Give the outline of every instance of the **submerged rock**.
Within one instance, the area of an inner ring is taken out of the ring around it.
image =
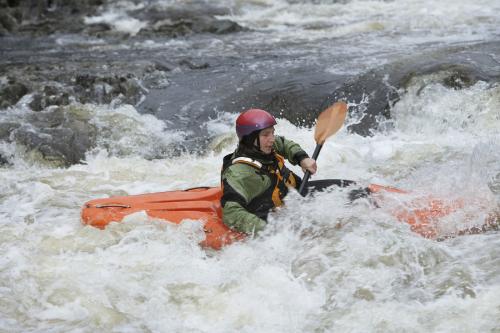
[[[323,104],[324,107],[336,100],[346,100],[353,104],[350,109],[350,117],[356,121],[347,128],[352,132],[365,136],[371,135],[376,131],[380,129],[379,125],[391,118],[390,111],[392,107],[406,91],[408,85],[414,78],[433,74],[434,79],[426,84],[437,83],[453,89],[461,89],[469,87],[479,81],[492,82],[500,82],[500,69],[496,60],[488,55],[500,53],[500,43],[486,43],[467,47],[454,48],[440,50],[439,54],[428,54],[424,53],[397,61],[354,78],[350,80],[332,93]]]
[[[176,127],[194,131],[195,136],[205,137],[209,136],[205,129],[199,125],[215,117],[218,111],[237,112],[254,107],[262,108],[299,126],[312,126],[320,112],[337,100],[344,100],[350,103],[348,131],[367,137],[377,131],[387,129],[387,122],[391,117],[391,108],[400,98],[413,78],[433,74],[434,82],[456,90],[466,88],[481,80],[487,82],[500,82],[500,70],[493,57],[487,55],[500,53],[500,43],[491,42],[464,48],[452,48],[439,50],[439,55],[422,53],[412,57],[404,58],[354,77],[334,75],[324,72],[321,67],[313,67],[305,66],[265,72],[250,72],[238,68],[228,61],[221,65],[210,65],[206,68],[190,72],[172,73],[169,78],[172,84],[164,89],[152,89],[139,107],[141,111],[153,114],[161,119],[167,120]]]

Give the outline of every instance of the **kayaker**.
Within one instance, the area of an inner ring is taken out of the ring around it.
[[[266,111],[259,109],[250,109],[240,114],[236,121],[236,131],[239,141],[237,148],[234,152],[224,157],[223,166],[221,176],[223,191],[221,202],[223,209],[223,222],[232,229],[248,234],[255,234],[265,227],[268,214],[273,208],[281,206],[289,188],[296,188],[300,186],[301,178],[294,173],[285,166],[285,158],[293,165],[300,165],[304,171],[308,170],[315,175],[317,168],[316,161],[309,157],[307,153],[296,143],[281,136],[276,136],[274,127],[276,123],[275,118]]]

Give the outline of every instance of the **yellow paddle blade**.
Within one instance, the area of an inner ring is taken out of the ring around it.
[[[346,117],[348,108],[346,102],[336,102],[321,113],[318,118],[315,130],[315,139],[316,143],[322,145],[326,139],[338,131],[342,126]]]

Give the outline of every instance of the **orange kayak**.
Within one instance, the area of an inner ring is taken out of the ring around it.
[[[126,216],[136,212],[145,211],[148,216],[177,224],[181,223],[184,219],[198,220],[203,224],[206,237],[201,246],[218,249],[235,241],[243,239],[246,235],[233,231],[222,223],[222,212],[220,200],[222,194],[220,187],[201,187],[192,189],[137,195],[115,197],[92,200],[84,204],[81,214],[82,220],[84,224],[103,229],[111,222],[120,222]],[[449,202],[429,197],[416,200],[412,200],[409,205],[394,207],[391,212],[399,221],[408,223],[413,231],[425,237],[434,239],[439,237],[438,223],[439,219],[464,207],[464,202],[455,200]],[[372,184],[368,188],[375,205],[382,206],[387,199],[383,194],[408,194],[410,193],[396,188]]]
[[[410,229],[424,237],[433,239],[439,237],[438,223],[440,219],[464,207],[464,200],[456,200],[448,202],[441,199],[426,197],[425,198],[415,199],[410,202],[409,205],[400,206],[393,209],[391,213],[400,221],[410,224]],[[391,187],[372,184],[368,187],[371,193],[375,193],[374,198],[378,202],[385,200],[375,194],[383,194],[383,192],[388,192],[404,194],[409,194],[409,192]]]
[[[172,223],[179,224],[185,219],[198,220],[203,223],[206,237],[201,246],[218,249],[233,242],[244,238],[244,234],[233,231],[222,223],[222,211],[220,203],[221,189],[217,187],[202,187],[185,190],[146,194],[114,197],[92,200],[84,204],[81,214],[82,220],[84,224],[103,229],[111,222],[120,222],[126,216],[136,212],[145,211],[149,217],[165,220]]]
[[[498,230],[500,222],[500,211],[494,208],[481,198],[477,198],[466,200],[462,198],[437,198],[430,195],[416,197],[409,192],[394,188],[372,184],[368,187],[371,194],[370,197],[377,206],[389,208],[392,215],[396,217],[399,221],[409,224],[411,230],[426,238],[440,240],[460,235],[476,234],[492,230]],[[471,210],[481,213],[477,215],[470,214]],[[394,193],[400,194],[402,196],[391,196]],[[453,213],[461,213],[457,216],[453,217]],[[453,223],[454,219],[458,224]],[[450,226],[448,222],[452,222]]]

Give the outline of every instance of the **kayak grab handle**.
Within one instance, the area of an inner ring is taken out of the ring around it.
[[[94,208],[108,208],[112,207],[123,208],[131,208],[131,206],[130,205],[118,204],[99,204],[94,206],[96,207]],[[89,208],[91,208],[89,204],[88,207]]]
[[[206,186],[202,186],[198,187],[194,187],[183,190],[187,192],[189,191],[204,190],[210,189],[212,187]]]

